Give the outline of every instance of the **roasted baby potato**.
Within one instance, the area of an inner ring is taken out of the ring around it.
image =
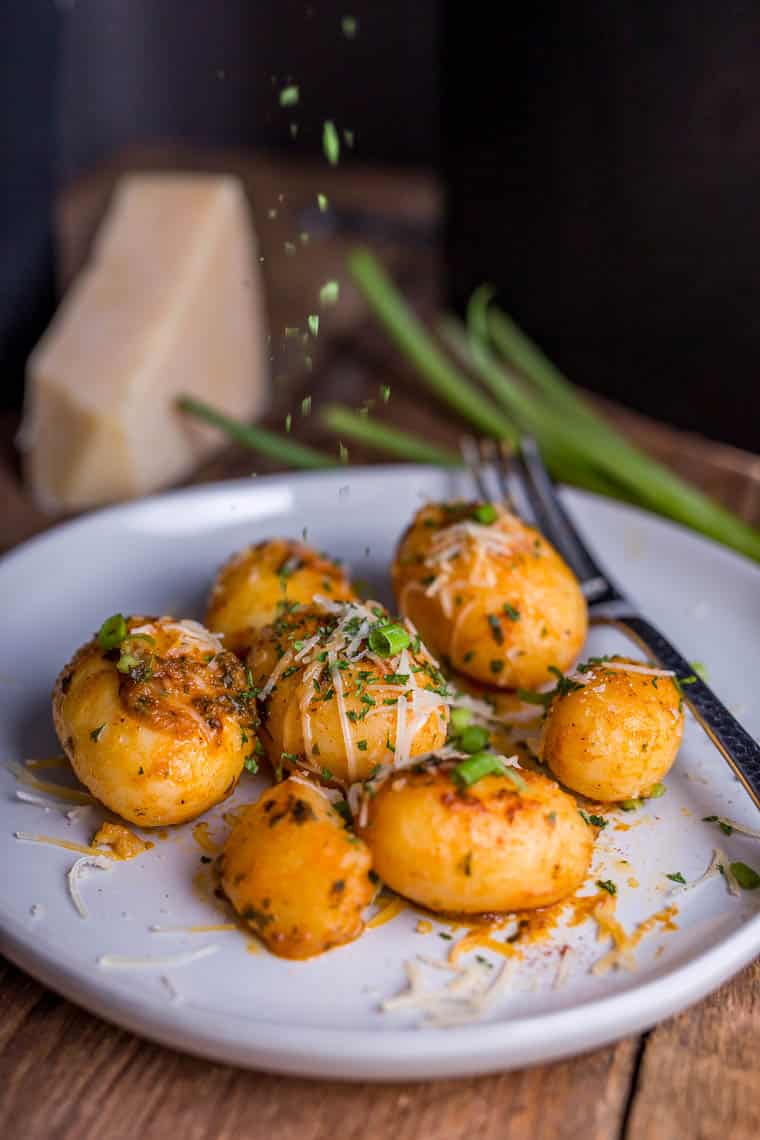
[[[199,815],[231,793],[239,779],[246,758],[256,747],[257,713],[242,664],[197,622],[163,618],[113,616],[93,639],[81,648],[59,676],[53,693],[53,714],[56,732],[78,778],[100,802],[129,821],[147,827],[182,823]]]
[[[580,668],[577,681],[561,686],[548,711],[541,742],[542,757],[558,780],[574,791],[590,798],[605,801],[622,801],[645,796],[653,786],[661,781],[673,764],[683,735],[684,719],[680,694],[671,677],[648,671],[644,663],[616,657]]]
[[[397,623],[376,603],[334,603],[329,611],[297,609],[282,615],[275,624],[259,631],[247,661],[262,701],[260,739],[276,772],[298,766],[310,768],[324,780],[348,784],[365,779],[379,763],[401,762],[443,746],[449,714],[445,701],[446,681],[418,639]]]
[[[367,802],[366,825],[358,829],[371,851],[374,869],[386,885],[412,901],[436,912],[467,914],[501,912],[542,907],[559,900],[574,891],[586,877],[592,853],[592,832],[580,815],[572,798],[547,777],[527,770],[507,769],[503,775],[488,775],[470,786],[461,787],[450,764],[417,767],[386,779]]]
[[[500,506],[489,503],[430,503],[420,509],[401,540],[392,567],[393,586],[400,612],[412,621],[433,653],[448,660],[454,669],[485,684],[502,688],[532,688],[547,682],[549,665],[565,670],[577,657],[587,633],[587,607],[577,580],[551,545],[537,531]]]
[[[232,830],[219,861],[222,889],[240,915],[277,956],[296,959],[308,958],[355,939],[363,930],[362,912],[375,895],[369,850],[366,845],[344,826],[344,822],[327,797],[326,791],[300,777],[289,778],[265,791],[256,803],[248,806]]]
[[[219,571],[210,594],[206,616],[206,627],[224,636],[225,647],[244,657],[251,643],[253,631],[275,621],[287,602],[311,605],[315,595],[325,595],[336,600],[351,599],[355,596],[348,579],[338,564],[302,543],[287,539],[277,538],[253,545],[234,555]]]

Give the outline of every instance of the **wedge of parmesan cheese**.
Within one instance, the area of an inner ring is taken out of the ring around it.
[[[196,395],[236,418],[253,419],[263,410],[267,396],[266,340],[256,242],[242,186],[235,177],[198,174],[134,174],[122,178],[96,240],[90,261],[68,291],[54,319],[28,361],[25,417],[20,438],[28,480],[37,500],[47,511],[75,510],[144,494],[183,478],[219,441],[218,433],[179,413],[173,404],[180,393]]]

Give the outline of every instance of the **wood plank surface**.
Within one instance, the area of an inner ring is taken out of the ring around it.
[[[348,1140],[383,1137],[407,1140],[716,1140],[755,1138],[760,1128],[760,1100],[756,1070],[760,1047],[760,966],[753,966],[699,1005],[644,1035],[559,1063],[479,1079],[376,1086],[302,1080],[252,1073],[186,1056],[139,1039],[93,1017],[45,989],[10,964],[0,964],[0,1118],[3,1136],[20,1140],[164,1140],[266,1140]],[[63,196],[60,214],[62,280],[68,280],[80,264],[119,170],[170,165],[237,170],[244,177],[259,215],[274,202],[279,215],[260,228],[272,328],[297,323],[322,279],[341,274],[344,255],[355,235],[323,234],[294,270],[282,250],[303,210],[323,191],[342,209],[361,208],[412,227],[420,241],[401,242],[391,228],[370,241],[423,311],[437,301],[440,260],[433,240],[442,210],[439,190],[427,176],[356,170],[349,179],[328,171],[241,156],[193,155],[166,149],[159,154],[142,151],[88,177]],[[436,406],[371,325],[358,298],[346,289],[346,303],[325,330],[313,374],[283,359],[271,422],[276,424],[303,394],[313,394],[315,405],[337,399],[356,405],[375,396],[380,382],[394,386],[388,417],[433,439],[456,441],[458,426]],[[760,458],[668,428],[619,408],[603,407],[640,444],[750,520],[760,521]],[[0,418],[0,549],[9,547],[51,523],[30,501],[21,483],[12,441],[18,417]],[[194,476],[194,482],[273,469],[242,449],[224,447]],[[336,446],[313,418],[298,424],[298,436],[326,447]],[[378,455],[352,447],[351,461],[373,461]]]

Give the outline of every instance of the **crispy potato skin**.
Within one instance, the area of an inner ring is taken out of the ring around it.
[[[502,508],[495,523],[477,528],[480,532],[502,537],[509,552],[485,551],[480,558],[471,539],[464,540],[460,556],[448,563],[435,559],[435,545],[445,545],[444,530],[473,520],[474,503],[428,504],[420,509],[400,541],[392,568],[393,585],[400,612],[412,621],[433,653],[448,660],[453,668],[482,683],[502,688],[534,688],[549,680],[548,666],[555,665],[564,671],[577,658],[587,634],[587,607],[576,578],[551,545],[536,531]]]
[[[554,697],[542,734],[541,752],[544,760],[558,780],[573,791],[593,799],[610,802],[638,798],[664,777],[673,764],[683,735],[684,717],[678,691],[670,678],[608,670],[601,663],[585,674],[586,683],[582,689]]]
[[[369,847],[376,872],[391,889],[432,911],[469,914],[501,912],[542,907],[564,898],[581,884],[589,868],[593,842],[591,830],[581,817],[572,798],[547,777],[525,770],[519,770],[526,789],[518,792],[508,776],[488,776],[461,792],[447,771],[435,768],[423,772],[411,771],[385,781],[369,804],[368,823],[360,832]]]
[[[347,715],[347,734],[342,728],[337,696],[323,699],[332,686],[324,679],[318,692],[303,666],[281,677],[262,708],[260,738],[274,769],[292,767],[292,756],[317,770],[328,769],[333,780],[346,784],[366,779],[378,763],[387,763],[395,747],[398,712],[395,703],[385,706],[382,701],[396,693],[373,681],[384,677],[390,667],[361,659],[340,672]],[[288,618],[286,633],[277,633],[279,627],[269,626],[259,632],[247,659],[257,687],[266,682],[279,660],[278,648],[287,649],[294,641],[306,640],[315,633],[325,619],[325,614],[300,609]],[[419,756],[442,746],[445,742],[449,708],[442,702],[438,707],[413,721],[411,711],[406,716],[411,733],[410,756]],[[375,704],[368,715],[369,706],[357,694],[357,686],[364,694],[371,694]],[[433,688],[433,681],[421,672],[417,680],[421,688]],[[422,659],[409,651],[413,664],[420,664]],[[345,736],[352,743],[350,760]]]
[[[120,651],[103,651],[96,637],[80,649],[58,677],[53,694],[53,716],[57,734],[78,778],[100,802],[127,820],[143,827],[165,826],[193,819],[230,794],[239,780],[245,758],[255,746],[256,710],[245,696],[246,676],[240,662],[196,623],[178,623],[172,619],[133,617],[127,623],[130,632],[142,628],[154,641],[153,647],[141,639],[127,644],[151,666],[151,676],[127,675],[116,670]]]
[[[225,647],[244,657],[253,639],[253,631],[275,621],[283,601],[310,605],[315,595],[325,595],[337,601],[355,598],[350,582],[338,565],[303,543],[286,539],[277,538],[253,545],[232,556],[219,570],[209,597],[205,623],[209,629],[223,635]]]
[[[247,807],[230,834],[219,861],[222,888],[238,912],[275,955],[293,959],[306,959],[357,938],[364,928],[362,912],[374,896],[375,886],[370,878],[371,856],[367,846],[343,825],[343,821],[323,793],[299,779],[287,779],[263,793],[257,802]]]

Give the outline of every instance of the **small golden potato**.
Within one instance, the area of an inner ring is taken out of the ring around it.
[[[253,545],[234,555],[220,570],[212,587],[206,615],[206,624],[209,629],[223,635],[225,647],[244,657],[251,643],[253,631],[274,622],[286,603],[311,604],[315,595],[324,595],[339,601],[355,598],[350,582],[338,564],[302,543],[287,539],[277,538]]]
[[[330,612],[297,609],[284,615],[273,625],[260,630],[249,654],[248,664],[262,698],[260,738],[275,771],[300,765],[311,769],[325,780],[347,784],[366,779],[378,764],[398,763],[436,749],[445,743],[448,714],[445,680],[419,641],[393,620],[377,603],[336,603]],[[383,645],[377,647],[379,631],[390,625],[405,647],[383,657]]]
[[[469,914],[503,912],[546,906],[570,894],[585,880],[591,858],[593,839],[572,798],[547,777],[522,769],[514,775],[489,775],[466,788],[460,788],[452,776],[452,767],[444,765],[390,776],[368,802],[367,825],[358,830],[371,850],[374,869],[383,881],[396,892],[436,912]]]
[[[78,778],[101,803],[131,822],[147,827],[182,823],[199,815],[231,793],[238,781],[246,758],[256,746],[257,713],[242,664],[196,621],[114,615],[97,636],[79,650],[58,677],[53,696],[53,715],[57,734]]]
[[[369,848],[347,828],[323,790],[298,777],[287,779],[263,793],[257,802],[247,807],[233,828],[219,861],[222,888],[237,911],[276,956],[295,959],[307,958],[356,939],[363,929],[362,912],[375,894]]]
[[[503,688],[532,688],[547,682],[549,665],[565,670],[578,655],[587,633],[587,607],[577,580],[551,545],[537,531],[495,503],[430,503],[420,509],[401,540],[392,569],[393,586],[400,612],[412,621],[433,653],[448,660],[453,668],[482,683]]]
[[[619,667],[630,663],[634,669],[646,668],[642,663],[615,656],[610,662],[592,665],[579,675],[584,687],[555,696],[549,709],[542,736],[541,751],[544,760],[558,780],[577,793],[600,801],[621,801],[645,796],[654,785],[661,781],[673,764],[683,735],[684,717],[680,695],[671,677],[623,670]]]

